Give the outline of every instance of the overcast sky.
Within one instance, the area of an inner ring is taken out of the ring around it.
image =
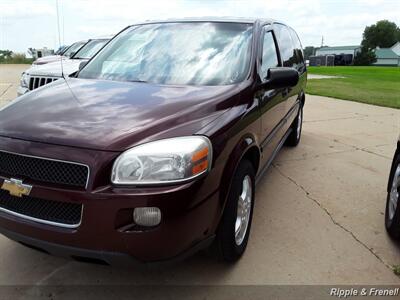
[[[360,43],[365,26],[372,24],[381,19],[387,19],[395,22],[400,26],[400,0],[394,0],[246,0],[163,0],[143,0],[139,1],[131,0],[58,0],[61,29],[61,44],[69,44],[78,40],[117,33],[126,26],[142,20],[157,19],[208,16],[229,16],[274,18],[285,22],[293,27],[298,33],[304,46],[311,45],[320,46],[322,35],[326,45],[355,45]],[[59,44],[58,38],[56,0],[0,0],[0,49],[8,49],[18,52],[25,52],[29,47],[40,48],[44,46],[57,49]]]

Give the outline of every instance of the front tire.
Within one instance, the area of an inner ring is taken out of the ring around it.
[[[242,160],[240,163],[234,176],[224,212],[219,226],[217,231],[216,242],[217,250],[219,255],[224,261],[231,262],[237,261],[244,253],[248,242],[251,226],[254,203],[255,187],[255,171],[251,162],[247,160]]]
[[[387,197],[386,207],[385,214],[385,226],[388,233],[393,239],[400,239],[400,207],[399,203],[400,193],[399,194],[400,188],[400,153],[394,159],[394,168],[392,173],[389,179],[389,189]]]

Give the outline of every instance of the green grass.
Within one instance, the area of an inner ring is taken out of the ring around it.
[[[393,267],[393,271],[395,275],[400,276],[400,265],[394,265]]]
[[[349,66],[345,67],[308,67],[309,74],[313,74],[337,76],[341,76],[346,78],[320,79],[310,79],[307,84],[307,93],[315,95],[319,95],[365,103],[376,105],[396,108],[400,108],[400,67],[362,67]]]
[[[21,59],[11,59],[3,61],[0,61],[0,64],[32,64],[34,60],[33,58],[25,58]]]

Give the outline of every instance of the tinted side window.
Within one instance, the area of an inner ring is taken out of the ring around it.
[[[261,69],[260,74],[261,78],[264,79],[267,77],[268,73],[268,69],[275,67],[277,67],[279,63],[276,48],[275,42],[271,31],[264,33],[263,43],[262,48],[263,48],[262,53]]]
[[[292,38],[293,43],[297,58],[298,62],[296,66],[298,70],[302,70],[305,66],[304,61],[304,57],[301,43],[296,32],[293,29],[289,28],[290,33]]]
[[[284,67],[293,67],[297,65],[298,64],[298,60],[295,49],[294,49],[292,40],[288,27],[284,25],[278,24],[274,24],[281,56],[282,62]]]

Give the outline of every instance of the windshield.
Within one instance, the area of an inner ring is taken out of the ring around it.
[[[162,84],[205,85],[224,85],[236,83],[244,80],[248,72],[251,48],[252,25],[239,23],[205,22],[194,22],[190,23],[165,23],[140,25],[131,27],[120,34],[111,42],[79,72],[78,78],[92,78],[123,81],[141,81]]]
[[[79,42],[72,44],[63,54],[63,56],[70,57],[76,53],[85,43],[86,42]]]
[[[61,46],[55,53],[55,55],[61,55],[67,50],[69,46]]]
[[[109,40],[93,40],[91,41],[90,41],[77,52],[72,58],[77,59],[89,59],[97,53],[108,41]]]

